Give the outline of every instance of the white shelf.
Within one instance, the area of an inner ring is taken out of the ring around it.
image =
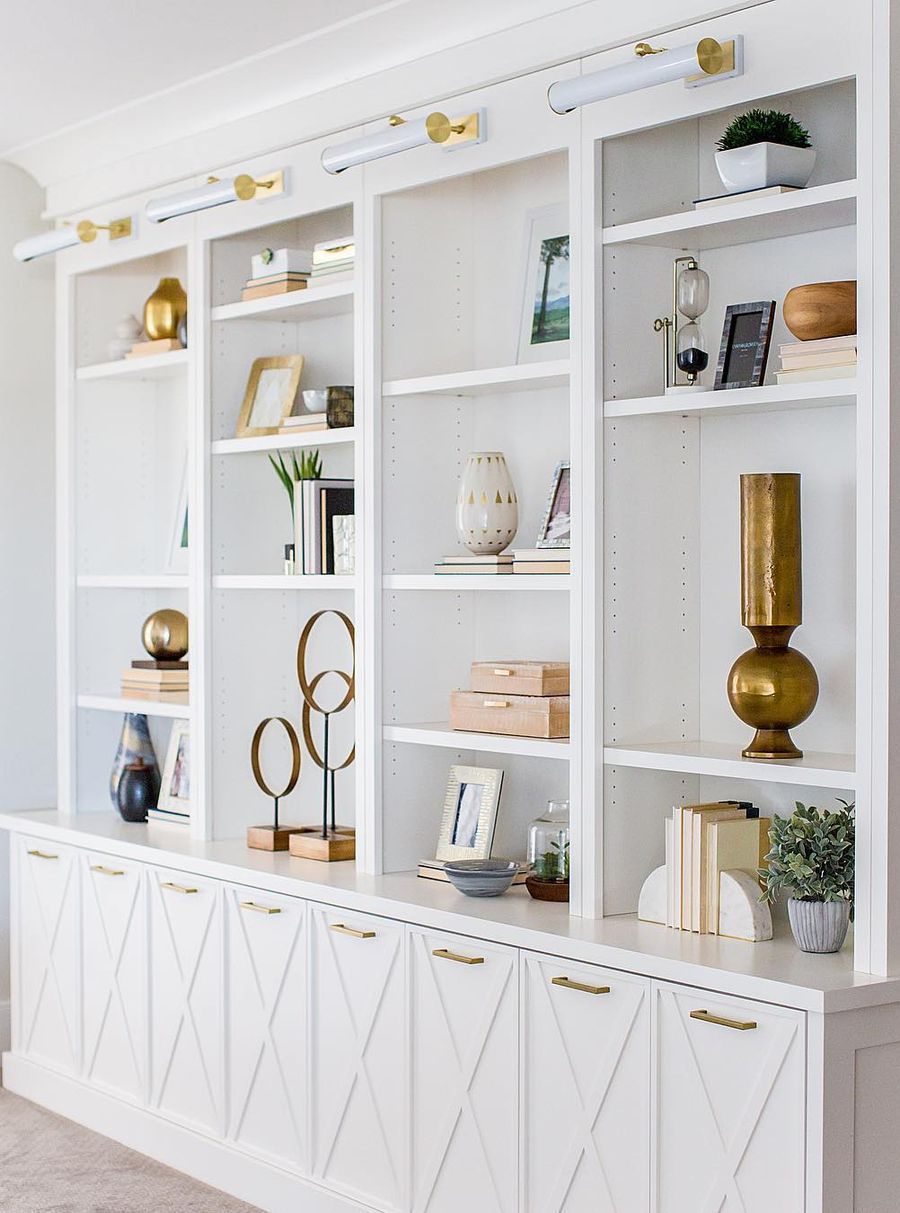
[[[121,359],[79,368],[76,372],[76,378],[79,382],[124,377],[140,380],[156,380],[165,379],[179,374],[188,364],[189,350],[184,350],[132,359]]]
[[[384,727],[383,738],[387,742],[432,746],[460,750],[473,750],[481,752],[568,760],[570,749],[569,740],[548,740],[452,730],[446,723],[426,723],[410,725],[392,725]]]
[[[213,576],[212,583],[214,589],[297,591],[304,590],[327,590],[350,591],[355,589],[356,577],[344,575],[285,575],[281,574],[239,575],[219,575]]]
[[[190,712],[189,703],[173,703],[110,695],[78,694],[76,703],[79,708],[118,713],[140,713],[150,716],[169,718],[186,718]]]
[[[569,574],[492,575],[488,574],[386,574],[382,580],[382,588],[387,591],[498,591],[502,592],[529,591],[549,591],[568,592],[571,582]]]
[[[187,589],[189,585],[189,577],[185,574],[158,574],[154,575],[140,574],[82,574],[77,576],[76,581],[78,588],[139,589]]]
[[[211,318],[213,322],[246,319],[271,320],[313,320],[351,313],[353,309],[354,282],[348,280],[334,285],[311,286],[285,295],[271,296],[245,302],[241,301],[211,308]]]
[[[570,363],[567,359],[487,369],[388,381],[382,385],[382,396],[389,397],[432,394],[455,396],[473,396],[568,386]]]
[[[856,403],[856,382],[854,378],[828,380],[715,391],[703,391],[608,401],[604,401],[604,418],[609,419],[644,415],[701,416],[732,415],[836,406],[851,405]]]
[[[352,444],[355,440],[355,427],[345,427],[306,434],[301,432],[295,435],[273,435],[215,440],[211,444],[211,452],[216,455],[228,455],[337,445]]]
[[[852,755],[807,752],[802,759],[783,762],[741,758],[739,746],[707,742],[682,742],[631,746],[625,744],[604,747],[604,765],[699,775],[727,777],[756,781],[844,790],[853,788],[855,784],[855,761]]]
[[[636,243],[699,251],[851,225],[856,221],[857,182],[853,180],[828,184],[777,196],[740,200],[694,211],[686,211],[650,219],[603,228],[602,243],[607,246],[625,243]]]

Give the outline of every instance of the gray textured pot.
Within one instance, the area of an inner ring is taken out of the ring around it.
[[[844,942],[849,924],[850,904],[847,900],[829,902],[823,901],[803,901],[790,898],[787,903],[790,923],[796,944],[801,950],[811,953],[831,953],[840,950]]]

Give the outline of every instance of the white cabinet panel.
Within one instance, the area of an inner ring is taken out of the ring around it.
[[[221,885],[183,872],[149,869],[151,984],[151,1106],[192,1127],[219,1134],[222,1130],[222,1023],[223,1013]]]
[[[307,945],[306,936],[307,903],[299,899],[278,896],[250,888],[227,886],[225,890],[225,919],[227,959],[226,1030],[226,1072],[228,1076],[227,1137],[254,1153],[279,1164],[303,1171],[307,1163],[306,982]]]
[[[33,1059],[73,1074],[80,1068],[80,963],[78,875],[75,850],[37,839],[18,837],[15,842],[18,877],[17,1005],[16,1049]]]
[[[404,1207],[405,1130],[407,1111],[406,1090],[403,925],[390,920],[311,905],[310,954],[313,1175],[318,1180],[377,1208],[394,1210]]]
[[[88,1081],[138,1102],[145,1101],[147,1068],[147,977],[146,914],[142,865],[108,856],[80,853],[83,937],[83,1077]]]
[[[650,1129],[651,986],[646,978],[528,953],[523,955],[522,1006],[523,1159],[524,1209],[528,1213],[638,1213],[649,1208]]]
[[[655,986],[657,1049],[657,1143],[656,1194],[658,1213],[797,1213],[804,1208],[805,1130],[805,1018],[802,1012],[738,998],[725,998],[700,990],[660,983]],[[698,1012],[725,1020],[726,1025],[697,1017]]]
[[[518,1206],[518,955],[516,950],[474,939],[409,929],[412,1060],[412,1208],[417,1213],[457,1213],[462,1208],[487,1213],[514,1213]]]

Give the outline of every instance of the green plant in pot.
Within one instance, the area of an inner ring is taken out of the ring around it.
[[[299,459],[293,450],[287,461],[281,451],[277,452],[275,456],[269,453],[269,460],[288,496],[292,521],[296,572],[302,569],[302,498],[295,492],[295,486],[303,480],[321,479],[323,467],[318,449],[305,452],[302,452]]]
[[[779,186],[802,188],[806,186],[812,174],[816,158],[816,151],[811,145],[809,132],[790,115],[780,111],[755,108],[735,117],[728,125],[717,143],[716,165],[722,181],[729,193],[740,193]]]
[[[787,818],[775,817],[770,832],[771,849],[766,857],[767,866],[759,874],[764,883],[763,898],[772,903],[781,891],[788,891],[788,913],[795,942],[802,951],[819,953],[836,952],[842,947],[853,912],[855,839],[854,804],[838,800],[839,808],[829,811],[797,802],[793,815]]]

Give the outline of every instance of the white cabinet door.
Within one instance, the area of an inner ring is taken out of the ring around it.
[[[15,978],[16,1028],[15,1049],[33,1059],[69,1073],[77,1073],[80,1067],[80,956],[77,851],[35,838],[15,837],[17,923]]]
[[[351,1195],[367,1205],[392,1210],[405,1207],[406,1121],[404,926],[391,920],[318,906],[310,906],[310,954],[313,1176],[324,1184]]]
[[[680,986],[655,984],[657,1048],[657,1126],[656,1207],[659,1213],[797,1213],[804,1208],[805,1138],[805,1017],[803,1012]]]
[[[81,870],[83,961],[83,1077],[91,1083],[142,1104],[146,1099],[147,1057],[147,980],[146,911],[142,865],[110,856],[80,852],[78,862]]]
[[[151,1107],[189,1126],[219,1135],[223,1132],[222,1063],[223,997],[222,962],[222,895],[219,883],[175,871],[149,869],[151,1017],[150,1042]]]
[[[651,1007],[650,980],[620,972],[526,953],[522,957],[523,1208],[528,1213],[646,1213],[649,1207]]]
[[[228,1077],[227,1137],[268,1161],[304,1171],[307,1165],[306,978],[307,949],[305,901],[238,886],[225,886],[225,909],[227,984],[226,1073]]]
[[[481,1213],[514,1213],[518,1206],[518,956],[516,950],[474,939],[408,929],[411,991],[412,1089],[412,1209],[417,1213],[459,1213],[460,1209]]]

